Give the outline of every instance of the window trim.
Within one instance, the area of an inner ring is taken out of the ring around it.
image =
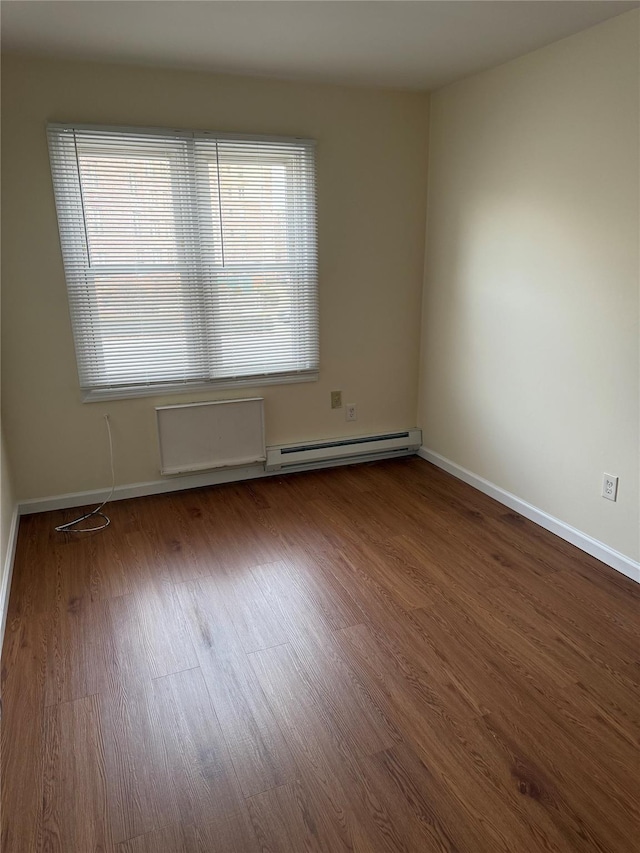
[[[313,382],[319,380],[319,370],[310,370],[303,372],[273,375],[264,374],[255,376],[213,380],[204,382],[197,380],[189,382],[163,383],[140,385],[104,387],[93,389],[80,389],[82,402],[87,403],[111,400],[169,396],[187,393],[202,393],[208,391],[216,391],[246,387],[264,387],[274,385]]]

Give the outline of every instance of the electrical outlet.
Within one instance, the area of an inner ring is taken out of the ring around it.
[[[357,417],[356,404],[346,404],[345,411],[345,421],[356,421]]]
[[[342,408],[342,394],[340,390],[336,391],[331,391],[331,409],[337,409]]]
[[[618,480],[618,476],[603,473],[602,490],[602,497],[612,501],[617,501]]]

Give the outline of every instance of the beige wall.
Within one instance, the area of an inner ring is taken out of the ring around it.
[[[163,125],[311,136],[318,140],[318,177],[322,359],[320,383],[265,387],[268,443],[404,428],[415,423],[416,389],[420,392],[419,418],[426,446],[635,559],[640,557],[638,487],[638,12],[632,12],[500,67],[440,90],[432,97],[426,282],[423,302],[422,355],[418,357],[426,175],[428,96],[141,68],[8,57],[3,59],[3,416],[18,498],[30,498],[102,487],[109,481],[102,413],[112,414],[119,484],[158,479],[154,404],[230,395],[200,394],[89,404],[80,403],[44,131],[46,120]],[[359,421],[351,425],[329,407],[329,391],[335,387],[358,406]],[[620,475],[620,500],[612,504],[599,497],[602,471]]]
[[[266,397],[267,443],[391,430],[415,426],[426,191],[428,95],[315,85],[177,71],[8,57],[3,60],[2,124],[3,352],[3,402],[5,429],[19,498],[33,498],[101,487],[109,482],[103,412],[111,413],[119,484],[159,479],[154,404],[247,395],[246,390],[85,404],[80,400],[45,138],[46,120],[191,127],[202,129],[309,136],[318,140],[318,194],[321,344],[320,382],[249,389]],[[330,410],[331,389],[342,389],[344,401],[358,404],[358,422],[346,424],[343,411]]]
[[[502,66],[440,90],[432,96],[427,243],[419,417],[426,446],[632,558],[640,557],[639,462],[638,173],[638,12],[634,11]],[[612,504],[599,496],[604,471],[620,476],[619,501]]]

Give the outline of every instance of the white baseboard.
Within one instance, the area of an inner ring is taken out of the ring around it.
[[[2,578],[2,583],[0,587],[0,651],[2,648],[6,624],[13,569],[18,535],[19,519],[19,510],[17,504],[14,509],[11,522]]]
[[[244,468],[218,469],[204,473],[169,477],[160,480],[116,486],[111,500],[113,501],[190,489],[256,478],[264,475],[263,466],[249,466]],[[19,505],[20,514],[24,515],[61,509],[83,507],[102,502],[109,493],[109,489],[104,489],[71,493],[21,501]]]
[[[421,446],[417,455],[449,473],[570,543],[640,584],[640,564],[596,539],[536,507],[435,452]]]
[[[321,469],[412,455],[409,451],[391,451],[388,453],[365,455],[356,458],[331,460],[289,467],[284,471],[265,471],[262,463],[256,465],[237,468],[217,469],[205,473],[180,476],[167,477],[161,480],[116,486],[112,500],[119,500],[197,488],[221,484]],[[99,503],[108,495],[109,489],[101,489],[20,501],[18,508],[20,515],[24,515],[54,510],[81,507]]]

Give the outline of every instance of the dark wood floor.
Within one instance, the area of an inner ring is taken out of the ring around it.
[[[71,512],[24,517],[21,526],[2,664],[2,851],[43,851],[66,853],[303,853],[307,851],[457,851],[467,853],[640,850],[640,586],[417,458],[113,503],[109,530],[87,538],[58,535],[52,528]]]

